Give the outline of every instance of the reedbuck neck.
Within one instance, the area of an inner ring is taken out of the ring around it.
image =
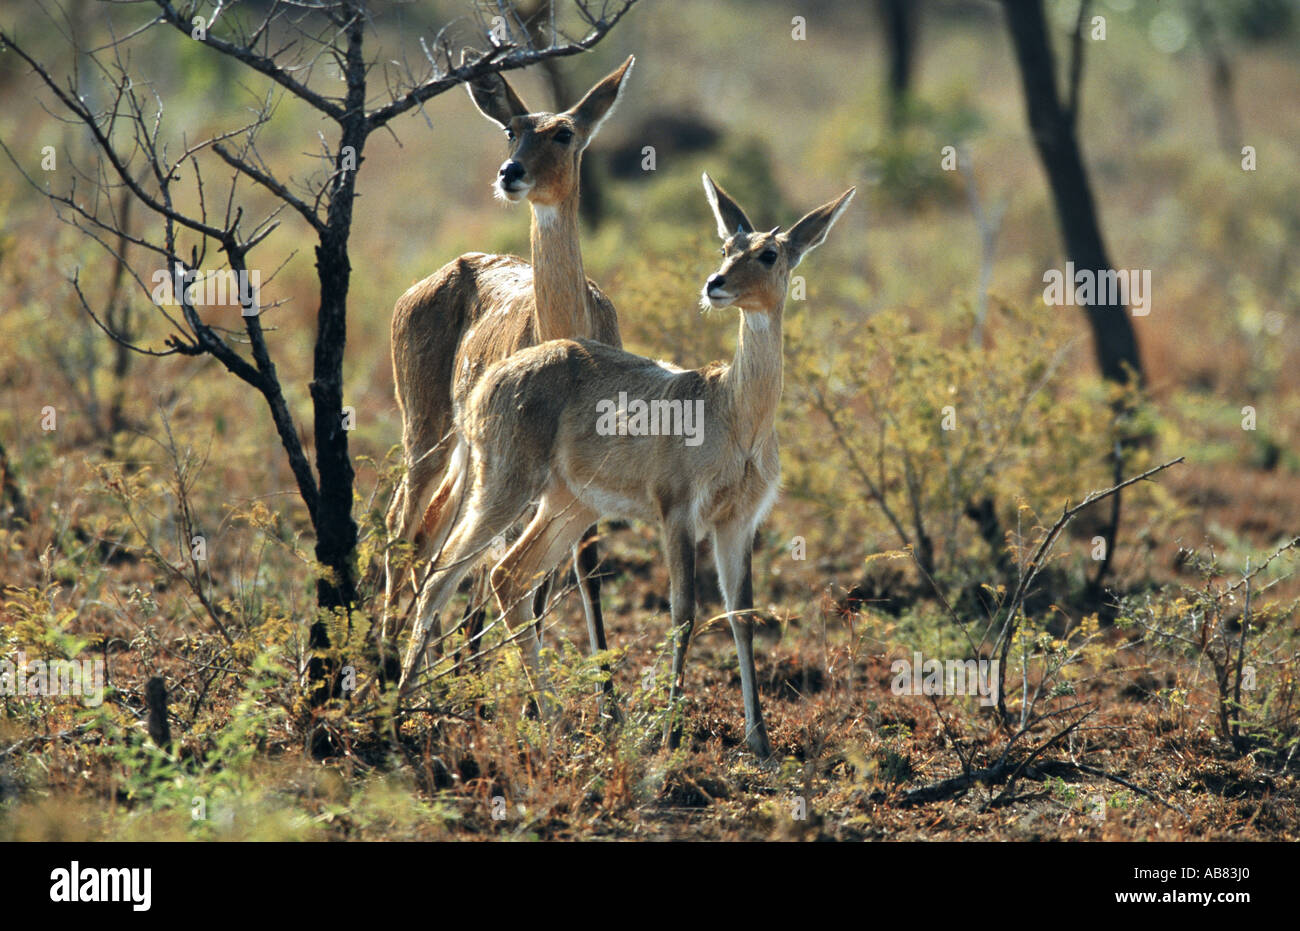
[[[530,236],[534,299],[534,334],[537,342],[594,332],[588,287],[580,250],[578,212],[578,189],[575,184],[570,195],[556,205],[533,204]]]
[[[736,431],[736,439],[743,447],[751,449],[775,429],[775,420],[783,385],[782,301],[766,311],[742,311],[734,360],[721,379],[722,398],[728,407],[728,419]]]
[[[597,84],[575,105],[562,113],[531,112],[505,80],[495,75],[469,87],[472,100],[484,115],[502,127],[510,143],[510,155],[500,169],[494,186],[497,198],[510,202],[528,199],[532,213],[530,237],[534,298],[534,337],[537,342],[566,337],[594,335],[595,324],[580,248],[578,214],[580,170],[583,152],[618,103],[634,60],[632,56],[619,68]]]

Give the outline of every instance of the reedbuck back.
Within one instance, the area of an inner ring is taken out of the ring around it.
[[[487,367],[524,346],[563,336],[583,336],[619,347],[621,340],[614,306],[584,274],[578,230],[579,173],[583,151],[617,104],[633,62],[632,58],[597,84],[573,107],[561,113],[532,112],[501,75],[488,75],[468,89],[479,112],[505,130],[510,155],[497,172],[494,188],[497,198],[512,203],[527,199],[531,208],[531,265],[516,256],[466,253],[409,289],[396,303],[392,325],[392,356],[396,396],[402,419],[406,472],[387,515],[390,539],[414,543],[417,560],[429,552],[418,530],[431,493],[445,474],[454,447],[454,408],[467,397]],[[594,543],[574,550],[593,650],[605,649],[597,582],[593,574],[597,557]],[[385,642],[397,632],[390,616],[398,585],[396,569],[386,561]]]
[[[739,656],[748,745],[762,757],[771,752],[758,701],[753,655],[751,550],[755,531],[777,498],[780,474],[775,418],[782,387],[782,313],[791,269],[821,241],[852,198],[854,190],[806,215],[788,231],[757,232],[740,207],[705,174],[705,190],[725,246],[722,265],[705,283],[703,302],[715,310],[734,305],[741,313],[734,361],[684,370],[587,339],[551,341],[519,352],[488,370],[457,414],[461,442],[451,468],[422,522],[431,544],[441,548],[419,608],[403,671],[403,690],[413,687],[441,610],[475,556],[537,501],[537,509],[527,528],[492,571],[491,582],[498,603],[512,630],[524,625],[529,667],[538,668],[538,635],[525,614],[529,593],[564,557],[586,528],[602,517],[638,518],[660,524],[671,577],[672,621],[675,633],[671,694],[674,710],[683,686],[685,656],[695,616],[694,565],[697,543],[711,536],[720,582]],[[650,429],[649,410],[658,410],[658,427]],[[670,726],[669,741],[677,740],[678,727]]]

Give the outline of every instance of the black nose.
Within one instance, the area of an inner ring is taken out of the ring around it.
[[[500,169],[499,173],[500,179],[503,184],[508,186],[521,179],[525,176],[526,172],[523,166],[515,160],[511,160],[504,163]]]
[[[721,288],[725,285],[725,277],[720,274],[713,274],[708,279],[706,283],[707,290],[711,290]]]

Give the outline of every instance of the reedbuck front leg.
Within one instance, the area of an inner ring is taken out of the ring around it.
[[[717,528],[713,535],[715,563],[738,655],[746,728],[746,743],[761,759],[770,756],[771,750],[758,699],[753,646],[753,599],[752,560],[753,528],[747,525],[739,526],[735,524]]]
[[[664,523],[664,543],[670,574],[671,625],[674,640],[668,715],[665,732],[665,738],[670,748],[676,748],[680,743],[685,708],[679,708],[678,703],[684,692],[684,674],[685,660],[695,619],[695,542],[688,520],[669,521]]]

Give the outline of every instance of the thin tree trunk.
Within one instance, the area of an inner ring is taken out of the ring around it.
[[[30,515],[25,496],[17,480],[5,448],[0,440],[0,505],[7,499],[12,512],[10,520],[5,523],[9,526],[13,526],[20,522],[25,524],[30,523]]]
[[[1112,268],[1099,225],[1094,201],[1075,131],[1075,114],[1065,107],[1057,95],[1054,58],[1046,27],[1041,0],[1004,0],[1008,23],[1020,71],[1032,134],[1050,185],[1067,256],[1078,268],[1099,271]],[[1136,337],[1126,307],[1112,304],[1093,304],[1086,308],[1099,367],[1104,378],[1121,384],[1129,380],[1129,367],[1141,383],[1143,374]]]
[[[1233,77],[1232,66],[1219,34],[1216,21],[1203,0],[1196,0],[1192,7],[1197,29],[1211,68],[1210,90],[1221,146],[1228,155],[1235,157],[1242,142],[1241,126],[1234,100]]]
[[[1084,21],[1081,14],[1076,29],[1068,103],[1063,103],[1057,92],[1055,60],[1045,20],[1042,0],[1004,0],[1008,26],[1019,68],[1031,132],[1049,182],[1068,260],[1078,268],[1100,272],[1113,268],[1101,232],[1094,201],[1076,133]],[[1093,338],[1096,361],[1104,379],[1126,385],[1132,378],[1140,388],[1145,378],[1137,341],[1127,307],[1119,304],[1091,303],[1084,308]],[[1106,611],[1102,585],[1111,568],[1117,544],[1120,515],[1120,497],[1114,495],[1109,521],[1102,531],[1106,551],[1086,589],[1087,600]],[[1139,440],[1127,427],[1130,411],[1122,401],[1115,409],[1116,424],[1114,448],[1111,452],[1115,477],[1122,475],[1125,452]]]
[[[897,130],[905,120],[907,99],[910,92],[915,58],[915,39],[919,15],[918,0],[879,0],[879,7],[886,35],[888,56],[888,81],[890,97],[890,108],[889,113],[891,126]]]
[[[316,267],[322,290],[310,391],[313,401],[316,458],[319,492],[315,523],[317,560],[330,571],[317,580],[317,607],[324,611],[343,610],[350,628],[352,611],[357,599],[353,561],[359,531],[352,514],[354,475],[343,418],[343,365],[346,343],[346,312],[351,269],[348,250],[356,177],[369,129],[364,112],[366,67],[362,55],[363,17],[354,15],[349,25],[346,57],[347,113],[343,120],[336,174],[332,182],[326,226],[316,250]],[[326,621],[318,617],[310,629],[309,646],[313,653],[308,665],[312,707],[340,694],[336,665],[317,654],[331,647]],[[316,750],[325,750],[315,738]]]
[[[359,532],[352,514],[354,472],[349,454],[347,433],[343,426],[342,366],[346,337],[346,299],[350,276],[345,236],[328,235],[317,248],[317,267],[324,294],[319,312],[313,380],[309,385],[314,407],[315,448],[319,490],[315,524],[315,559],[330,571],[317,579],[317,608],[328,611],[343,609],[349,619],[356,597],[352,556]],[[312,706],[317,706],[338,692],[334,666],[315,653],[331,646],[325,621],[318,618],[310,628],[309,647],[314,653],[308,664]]]

